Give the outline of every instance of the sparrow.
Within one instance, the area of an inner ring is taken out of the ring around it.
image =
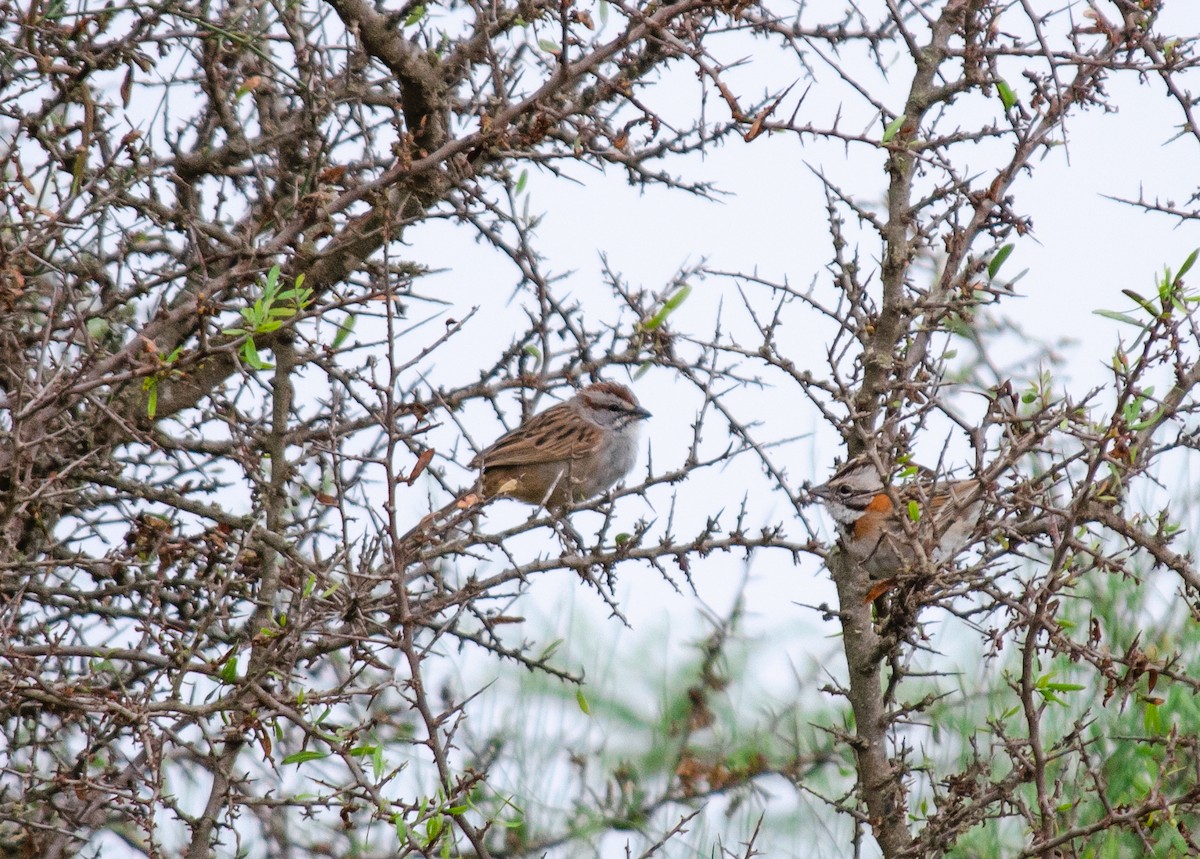
[[[632,469],[637,458],[640,423],[652,414],[641,406],[629,387],[604,380],[583,388],[574,397],[535,415],[475,456],[468,466],[482,471],[482,490],[486,497],[502,496],[552,508],[592,498],[614,485]]]
[[[973,479],[948,481],[932,479],[930,470],[922,469],[916,480],[887,488],[875,463],[864,457],[851,460],[837,470],[829,481],[810,490],[811,494],[820,500],[835,520],[844,550],[873,578],[884,579],[893,578],[922,564],[922,556],[936,564],[949,561],[968,545],[982,512],[981,481]]]

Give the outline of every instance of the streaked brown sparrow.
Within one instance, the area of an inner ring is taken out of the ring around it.
[[[571,501],[582,501],[602,493],[624,477],[634,466],[638,450],[639,423],[650,416],[626,386],[611,382],[598,382],[584,388],[569,400],[550,407],[500,438],[471,461],[470,467],[482,469],[482,485],[485,496],[512,497],[531,504],[560,507]]]

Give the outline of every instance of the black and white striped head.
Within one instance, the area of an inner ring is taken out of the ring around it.
[[[601,427],[620,431],[649,417],[651,413],[640,406],[635,396],[629,388],[618,383],[604,381],[595,383],[581,390],[574,399],[578,412]]]
[[[828,482],[811,489],[811,494],[821,500],[837,522],[846,526],[856,521],[865,513],[883,506],[890,508],[891,504],[878,470],[874,463],[866,459],[853,459],[838,469]]]

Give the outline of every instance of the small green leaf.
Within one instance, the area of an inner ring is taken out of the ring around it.
[[[1001,267],[1011,254],[1014,248],[1014,244],[1006,244],[999,249],[989,264],[987,269],[989,280],[993,280]]]
[[[256,370],[266,370],[273,369],[274,365],[267,362],[261,359],[254,343],[253,339],[249,339],[244,342],[242,352],[243,358],[250,367]]]
[[[540,360],[542,356],[541,350],[530,343],[529,345],[524,346],[522,351],[526,354],[538,360]]]
[[[411,26],[422,20],[426,13],[426,7],[422,4],[414,7],[406,17],[403,23],[405,27]]]
[[[298,764],[309,761],[323,759],[329,757],[329,753],[308,750],[304,750],[288,756],[283,759],[284,765],[293,764]]]
[[[157,407],[157,380],[153,378],[148,378],[143,381],[143,389],[148,393],[147,404],[147,417],[152,420],[155,418]]]
[[[907,506],[907,513],[911,521],[916,522],[920,520],[921,514],[919,506],[916,500],[909,500]]]
[[[441,814],[436,814],[428,820],[426,824],[426,836],[427,840],[426,847],[427,849],[433,846],[437,841],[442,831],[444,822]]]
[[[885,144],[891,141],[902,127],[907,118],[905,114],[901,114],[894,119],[887,125],[880,141]]]
[[[337,324],[337,331],[333,341],[332,348],[336,350],[342,346],[354,329],[356,322],[356,316],[352,314],[348,316],[343,322]]]
[[[1124,288],[1121,292],[1131,299],[1154,317],[1158,317],[1158,312],[1149,301],[1133,290]]]
[[[608,0],[600,0],[599,9],[599,17],[602,26],[606,24],[608,19],[609,7]]]
[[[654,315],[641,326],[644,331],[653,331],[662,325],[670,314],[676,310],[689,296],[692,288],[688,285],[684,285],[672,295]]]
[[[528,176],[528,169],[523,169],[518,178],[515,188],[515,194],[520,195],[524,190],[527,184]]]
[[[1159,706],[1153,703],[1147,702],[1144,714],[1144,726],[1147,733],[1153,735],[1159,735],[1163,733],[1162,719]]]
[[[238,666],[236,657],[230,657],[222,666],[219,673],[220,679],[228,683],[236,682],[238,678]]]
[[[1142,322],[1126,314],[1115,311],[1100,309],[1102,310],[1094,310],[1093,313],[1100,316],[1124,323],[1134,325],[1140,328],[1144,326]]]
[[[581,711],[586,715],[591,715],[590,707],[582,689],[576,689],[576,695],[577,703]]]
[[[617,546],[621,546],[628,542],[632,539],[632,535],[626,532],[621,532],[616,535],[614,539]]]
[[[1179,271],[1175,276],[1176,281],[1180,280],[1194,265],[1200,252],[1200,249],[1196,249],[1190,254],[1181,266]]]
[[[1017,96],[1005,80],[1001,79],[996,82],[998,94],[1006,111],[1012,108],[1017,102]]]
[[[542,39],[538,41],[538,46],[548,53],[558,56],[561,52],[561,48],[559,44],[547,39]]]

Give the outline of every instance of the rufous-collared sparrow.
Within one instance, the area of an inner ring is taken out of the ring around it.
[[[837,470],[829,481],[810,490],[812,495],[821,500],[835,520],[845,551],[874,578],[891,579],[929,563],[947,562],[966,547],[978,523],[983,506],[981,482],[977,480],[938,480],[927,469],[920,470],[916,479],[905,483],[887,486],[881,476],[879,467],[866,456],[851,460]]]

